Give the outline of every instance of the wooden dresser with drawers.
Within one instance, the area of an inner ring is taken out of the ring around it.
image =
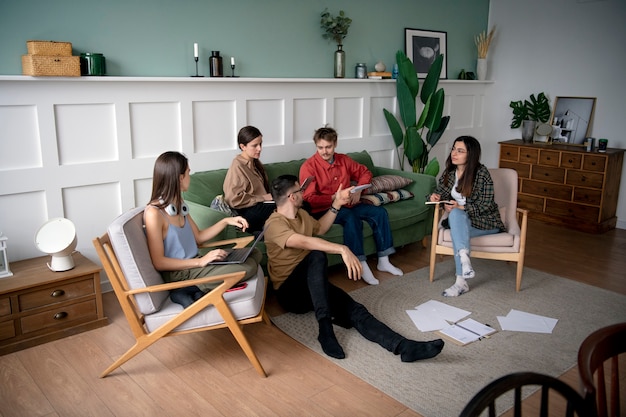
[[[528,209],[530,217],[551,223],[565,226],[590,233],[602,233],[616,227],[616,213],[622,169],[624,150],[609,148],[604,154],[596,151],[587,152],[585,148],[562,144],[534,143],[525,143],[521,140],[501,141],[499,164],[500,168],[511,168],[516,170],[519,176],[518,199],[518,207]]]
[[[11,263],[12,277],[0,278],[0,355],[12,352],[106,325],[109,320],[104,316],[100,283],[100,267],[89,260],[79,253],[73,255],[75,267],[69,271],[57,272],[51,271],[46,264],[50,261],[50,255]]]

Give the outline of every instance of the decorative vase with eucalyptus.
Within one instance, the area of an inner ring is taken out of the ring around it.
[[[343,49],[343,40],[347,35],[352,20],[346,16],[344,11],[342,9],[337,16],[332,16],[326,8],[321,14],[321,28],[324,30],[323,39],[333,39],[337,44],[337,49],[334,54],[334,78],[345,78],[345,52]]]

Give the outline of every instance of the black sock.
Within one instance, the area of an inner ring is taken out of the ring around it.
[[[319,333],[318,340],[321,345],[323,350],[327,355],[337,359],[341,359],[345,358],[345,354],[342,348],[336,338],[332,325],[332,321],[328,317],[323,319],[319,320]]]
[[[396,353],[401,355],[402,362],[413,362],[418,360],[431,358],[440,353],[443,348],[444,344],[443,340],[438,339],[428,342],[419,342],[408,339],[404,339],[398,346]]]

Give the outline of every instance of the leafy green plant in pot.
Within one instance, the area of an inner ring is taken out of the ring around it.
[[[445,94],[443,88],[437,89],[443,63],[443,55],[438,56],[429,69],[420,93],[419,88],[419,80],[414,65],[404,52],[398,50],[396,57],[398,68],[398,76],[396,84],[397,96],[402,124],[388,109],[383,109],[386,120],[391,132],[397,151],[400,168],[404,168],[404,156],[408,160],[412,167],[413,172],[437,176],[440,166],[436,158],[429,161],[429,153],[441,137],[449,122],[450,116],[442,116]],[[417,102],[418,93],[423,106],[419,119],[417,115]],[[400,155],[400,145],[404,145],[404,154]]]
[[[545,94],[542,92],[536,96],[532,93],[529,100],[510,101],[510,106],[513,112],[513,117],[510,127],[515,129],[522,126],[522,138],[524,142],[531,142],[534,136],[535,128],[537,122],[543,123],[547,123],[550,117],[551,113],[549,101]]]

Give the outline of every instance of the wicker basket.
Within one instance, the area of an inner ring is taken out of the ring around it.
[[[27,45],[28,55],[49,56],[72,56],[72,44],[68,42],[44,41],[36,40],[28,40]]]
[[[81,76],[80,63],[80,58],[77,56],[46,56],[22,55],[22,61],[23,75],[40,76]]]

